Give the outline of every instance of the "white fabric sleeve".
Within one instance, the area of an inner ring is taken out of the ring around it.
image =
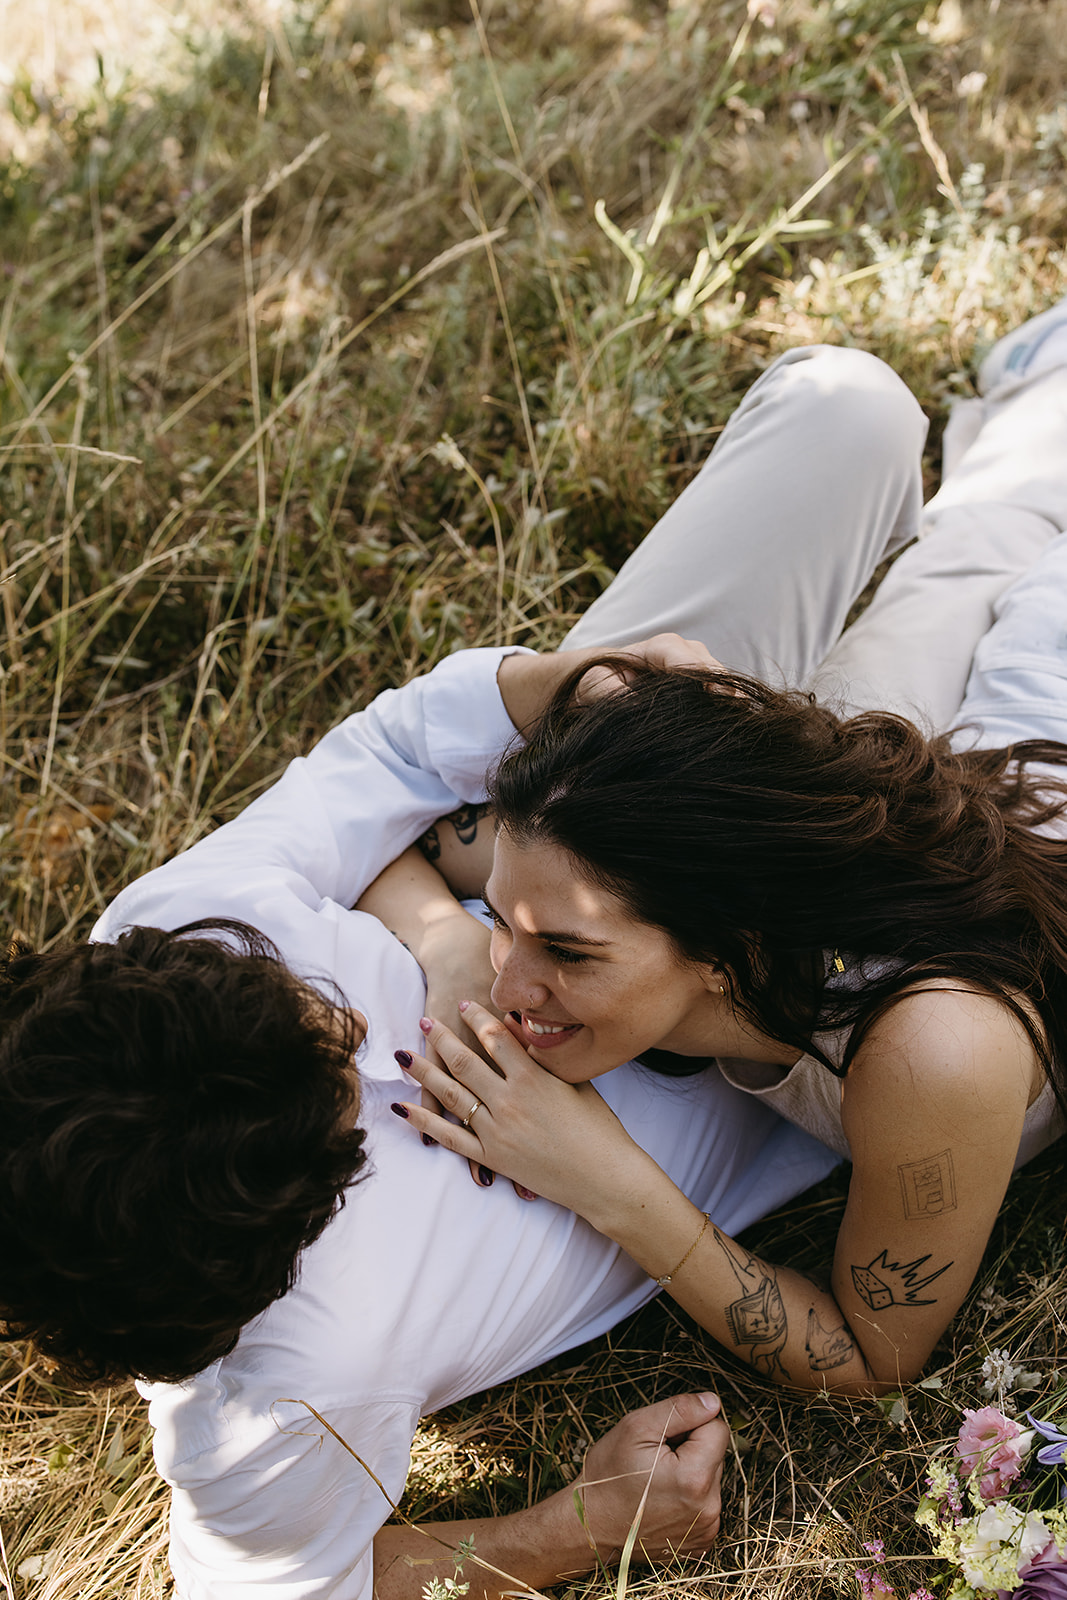
[[[373,1538],[402,1494],[420,1408],[398,1395],[351,1406],[329,1401],[318,1402],[355,1457],[301,1405],[282,1400],[254,1405],[240,1429],[215,1448],[176,1465],[171,1463],[166,1474],[172,1488],[170,1560],[180,1600],[334,1600],[371,1600],[373,1581]]]
[[[278,894],[317,910],[327,901],[350,908],[381,870],[438,818],[460,805],[485,799],[485,773],[516,734],[495,683],[499,662],[515,649],[482,649],[459,652],[399,690],[386,690],[365,710],[346,719],[323,738],[305,758],[294,759],[280,780],[237,818],[125,889],[99,920],[90,937],[109,941],[132,924],[173,927],[202,916],[234,916],[251,922],[272,937],[285,920]]]

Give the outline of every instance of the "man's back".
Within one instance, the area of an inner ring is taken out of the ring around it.
[[[648,1299],[654,1285],[616,1247],[570,1213],[543,1200],[524,1202],[503,1182],[486,1191],[473,1183],[463,1162],[442,1149],[425,1149],[389,1110],[389,1103],[412,1092],[392,1058],[393,1046],[410,1040],[423,1004],[421,977],[407,953],[382,929],[369,924],[364,935],[381,986],[369,1036],[359,1056],[363,1094],[360,1121],[367,1131],[368,1168],[320,1239],[304,1253],[297,1286],[245,1330],[235,1352],[185,1385],[148,1388],[159,1469],[173,1486],[172,1561],[183,1600],[226,1600],[231,1594],[296,1592],[303,1596],[355,1596],[370,1588],[370,1540],[404,1489],[411,1439],[420,1416],[516,1374],[604,1330]],[[771,1117],[753,1119],[749,1102],[719,1080],[655,1081],[639,1067],[625,1067],[603,1082],[604,1095],[655,1156],[730,1229],[744,1225],[774,1202],[768,1184],[785,1198],[826,1169],[827,1159]],[[317,1410],[356,1455],[350,1455],[307,1409]]]

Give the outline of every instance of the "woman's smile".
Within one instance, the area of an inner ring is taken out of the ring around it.
[[[579,1023],[548,1022],[523,1013],[515,1013],[519,1018],[522,1031],[523,1041],[527,1048],[550,1049],[576,1037],[583,1025]]]

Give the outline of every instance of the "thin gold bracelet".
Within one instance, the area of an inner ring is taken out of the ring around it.
[[[704,1236],[711,1221],[710,1214],[705,1212],[703,1216],[703,1222],[701,1230],[681,1259],[671,1272],[654,1280],[658,1286],[665,1286],[669,1284],[680,1269],[688,1260]]]

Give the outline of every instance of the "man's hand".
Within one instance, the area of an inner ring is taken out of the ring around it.
[[[549,654],[518,654],[505,657],[498,668],[497,681],[506,710],[516,728],[525,734],[536,723],[563,682],[585,662],[591,663],[606,655],[667,669],[692,667],[723,671],[723,665],[713,657],[702,643],[673,634],[662,634],[619,648],[596,647],[579,650],[565,650]],[[597,668],[581,684],[581,696],[590,698],[613,691],[627,681],[625,671],[621,675]]]
[[[525,1510],[500,1517],[459,1522],[383,1527],[374,1539],[376,1600],[418,1600],[430,1579],[452,1580],[455,1570],[454,1552],[463,1540],[473,1541],[473,1554],[464,1562],[463,1581],[470,1584],[469,1600],[492,1600],[524,1586],[541,1589],[572,1581],[604,1561],[617,1561],[636,1519],[639,1526],[632,1559],[650,1562],[680,1553],[701,1554],[717,1535],[720,1517],[720,1477],[729,1435],[716,1395],[683,1394],[628,1414],[589,1449],[579,1480]],[[585,1511],[580,1519],[574,1501],[580,1494]]]
[[[575,1488],[584,1503],[587,1530],[603,1560],[617,1560],[636,1518],[640,1522],[634,1554],[651,1561],[677,1553],[700,1553],[706,1550],[719,1532],[721,1504],[721,1474],[730,1431],[720,1414],[720,1402],[714,1394],[684,1394],[632,1412],[590,1448]]]
[[[675,634],[665,633],[616,651],[599,651],[595,653],[618,655],[641,665],[670,670],[695,667],[710,671],[725,671],[723,663],[714,658],[699,641],[689,640]],[[586,674],[579,685],[578,698],[584,703],[615,693],[632,681],[633,673],[624,667],[619,670],[594,666]]]

